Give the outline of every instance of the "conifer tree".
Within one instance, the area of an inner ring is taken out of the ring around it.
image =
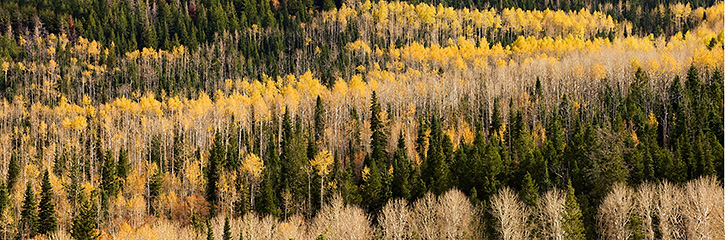
[[[125,180],[130,170],[130,164],[127,150],[124,149],[126,148],[121,148],[119,151],[118,164],[117,162],[116,169],[117,175],[120,179],[124,179]]]
[[[22,207],[20,225],[20,233],[21,238],[32,238],[36,235],[38,228],[38,214],[36,198],[35,194],[33,190],[32,183],[29,181],[27,184]]]
[[[380,173],[376,163],[374,161],[370,161],[369,172],[367,178],[364,182],[363,191],[363,202],[365,206],[368,206],[370,212],[377,212],[383,206],[380,200],[383,193],[383,188],[382,177]]]
[[[57,222],[55,206],[52,201],[53,197],[52,187],[50,181],[49,176],[49,172],[46,170],[44,174],[41,189],[41,199],[39,203],[38,228],[38,233],[46,235],[53,233],[57,228],[58,223]]]
[[[157,214],[156,210],[157,208],[157,200],[161,193],[163,185],[163,175],[162,171],[158,168],[157,168],[149,183],[149,210],[151,214]]]
[[[83,240],[88,240],[97,239],[100,235],[97,224],[97,213],[96,215],[97,208],[93,200],[89,199],[81,192],[78,197],[79,199],[80,205],[73,219],[71,230],[71,235],[74,239]]]
[[[324,134],[326,122],[325,121],[325,110],[320,96],[318,94],[316,101],[314,116],[314,132],[315,130],[314,137],[314,142],[317,146],[318,145],[322,144],[324,140]]]
[[[530,206],[536,206],[538,199],[538,187],[529,172],[526,172],[522,183],[521,190],[519,193],[519,197],[521,201]]]
[[[104,163],[102,171],[101,180],[101,189],[106,196],[114,197],[118,194],[118,184],[117,177],[116,164],[109,149],[104,156]]]
[[[228,217],[225,217],[224,227],[223,232],[223,240],[231,240],[232,236],[231,233],[231,229],[229,219]]]
[[[584,225],[582,221],[582,213],[579,207],[575,193],[574,187],[573,189],[572,185],[570,180],[567,186],[567,192],[564,209],[563,216],[563,222],[562,227],[565,233],[564,239],[571,240],[581,240],[585,239],[585,230]]]
[[[18,177],[20,170],[19,160],[17,154],[13,152],[8,166],[7,179],[7,187],[9,191],[10,193],[14,187]]]
[[[387,145],[387,138],[384,131],[384,119],[382,119],[382,109],[380,104],[378,101],[375,90],[374,92],[373,90],[371,100],[371,114],[370,129],[372,133],[371,140],[371,148],[372,152],[371,157],[373,161],[376,161],[377,166],[384,169],[388,167],[387,154],[385,149]]]
[[[206,223],[207,229],[207,235],[206,239],[209,240],[214,240],[214,235],[213,230],[211,224],[211,223],[208,219]]]
[[[408,199],[410,198],[410,184],[409,180],[410,176],[410,162],[407,158],[405,151],[405,147],[403,139],[402,134],[399,140],[398,147],[394,155],[393,166],[393,170],[392,191],[393,197]]]
[[[206,185],[206,199],[210,205],[210,212],[211,216],[216,216],[216,207],[218,200],[219,195],[218,190],[218,184],[220,177],[220,165],[223,161],[224,153],[224,145],[221,133],[217,132],[214,139],[212,147],[209,151],[209,157],[207,161],[207,165],[205,171],[207,180]]]

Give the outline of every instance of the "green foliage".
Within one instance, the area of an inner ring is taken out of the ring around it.
[[[7,175],[7,186],[10,191],[14,188],[15,184],[17,181],[18,176],[20,172],[20,165],[19,160],[17,154],[13,152],[8,166]]]
[[[225,153],[224,152],[224,144],[221,133],[217,132],[214,139],[211,149],[209,151],[209,156],[205,170],[206,182],[206,199],[210,204],[210,212],[211,216],[216,216],[216,208],[218,203],[219,197],[218,183],[221,176],[221,172],[220,165],[224,160]]]
[[[157,213],[156,209],[158,204],[156,203],[162,191],[164,181],[163,180],[163,174],[161,170],[157,169],[150,180],[149,187],[149,203],[150,207],[149,209],[151,214],[155,214]]]
[[[104,161],[102,169],[101,182],[101,189],[103,193],[109,196],[114,197],[118,194],[119,190],[119,186],[117,174],[117,168],[116,163],[114,160],[111,152],[107,151],[103,157]]]
[[[582,213],[579,207],[575,193],[574,189],[569,181],[567,188],[567,192],[563,215],[563,220],[562,227],[565,233],[564,239],[571,240],[581,240],[586,239],[584,225],[582,221]]]
[[[43,177],[41,188],[41,198],[39,203],[38,226],[38,233],[41,234],[48,235],[54,232],[58,227],[58,221],[56,215],[55,205],[53,202],[53,192],[49,177],[49,172],[46,170]]]
[[[228,217],[225,217],[225,219],[223,231],[223,240],[231,240],[232,238],[231,233],[231,229],[229,219]]]
[[[521,201],[530,206],[536,206],[538,200],[539,192],[538,194],[539,188],[538,186],[527,171],[526,173],[521,187],[521,191],[519,191],[519,197]]]
[[[131,167],[128,156],[128,151],[123,148],[122,147],[119,151],[119,155],[118,160],[116,167],[117,176],[121,179],[125,180],[129,173]]]
[[[99,238],[101,233],[98,229],[97,218],[97,207],[95,203],[92,199],[88,199],[82,192],[79,196],[79,201],[80,205],[75,214],[73,218],[72,225],[70,233],[73,238],[79,240],[90,240]]]
[[[371,97],[371,105],[370,110],[371,112],[370,129],[372,133],[370,146],[372,150],[371,157],[373,161],[375,161],[377,166],[384,168],[389,164],[388,158],[386,150],[387,144],[387,136],[384,130],[384,121],[382,113],[383,111],[381,106],[378,101],[377,96],[374,90]]]
[[[19,234],[24,238],[33,238],[37,234],[38,228],[38,214],[36,198],[31,182],[27,182],[27,185],[24,197],[22,209],[21,214],[20,224],[19,225],[20,229]]]

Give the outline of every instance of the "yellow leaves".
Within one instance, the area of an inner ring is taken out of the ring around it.
[[[362,169],[361,173],[363,181],[367,181],[369,177],[370,173],[370,169],[367,165]]]
[[[8,72],[10,66],[9,62],[3,62],[1,66],[2,71],[6,73],[7,73],[7,70]]]
[[[157,116],[163,116],[163,112],[161,109],[162,103],[155,99],[155,95],[152,93],[148,93],[140,99],[139,103],[144,114],[154,114]]]
[[[88,125],[85,117],[83,116],[76,116],[72,121],[70,124],[73,130],[79,131],[85,129],[87,126]],[[65,126],[65,119],[63,125]]]
[[[593,79],[597,79],[597,80],[606,78],[607,76],[607,72],[605,66],[601,64],[596,64],[591,68],[591,72]]]
[[[331,166],[334,160],[332,156],[328,150],[324,150],[317,153],[314,158],[309,161],[310,165],[314,168],[319,176],[326,176],[331,171],[330,167]]]
[[[658,122],[653,112],[651,110],[650,112],[647,119],[647,124],[652,128],[657,128],[658,124]]]
[[[248,174],[256,178],[260,178],[265,167],[264,164],[260,158],[256,155],[252,153],[248,153],[245,157],[242,162],[242,170]]]
[[[635,145],[636,148],[640,142],[636,133],[636,131],[632,130],[631,131],[631,138]]]

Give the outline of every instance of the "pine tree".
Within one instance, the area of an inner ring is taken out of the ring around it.
[[[371,140],[371,146],[372,152],[371,156],[373,161],[375,161],[379,168],[386,168],[388,165],[387,154],[385,149],[387,145],[387,138],[383,129],[384,127],[384,119],[382,119],[382,109],[380,104],[377,99],[376,92],[373,90],[371,100],[371,114],[370,129],[372,133]]]
[[[535,206],[538,201],[538,187],[535,182],[532,178],[531,174],[527,171],[524,177],[519,195],[520,200],[530,206]]]
[[[225,220],[223,234],[223,240],[231,240],[232,237],[230,224],[229,219],[228,217],[225,217]]]
[[[20,231],[19,233],[22,238],[32,238],[36,235],[38,228],[38,215],[36,198],[35,194],[33,190],[32,183],[29,181],[27,184],[21,215],[20,225]]]
[[[581,240],[585,239],[585,230],[584,225],[582,219],[582,213],[580,209],[575,195],[575,191],[571,184],[569,180],[567,188],[567,193],[565,202],[565,206],[563,214],[563,222],[562,227],[565,233],[564,239],[571,240]]]
[[[363,190],[363,202],[365,206],[368,206],[370,212],[377,212],[381,208],[383,203],[380,200],[383,194],[383,188],[382,177],[376,164],[374,161],[370,161],[369,171],[367,179],[364,183]]]
[[[14,187],[18,177],[20,170],[19,160],[17,154],[13,152],[8,166],[7,179],[7,187],[9,191],[10,193]]]
[[[7,187],[4,182],[0,181],[0,221],[4,221],[4,219],[2,219],[3,213],[10,203],[10,198]]]
[[[209,240],[214,240],[214,235],[212,227],[210,221],[207,221],[206,225],[207,227],[207,235],[206,239]]]
[[[156,214],[157,203],[157,200],[161,193],[163,185],[163,175],[162,170],[161,170],[157,168],[157,169],[150,181],[149,186],[149,210],[151,214]]]
[[[57,224],[58,226],[56,215],[55,206],[52,201],[53,197],[52,187],[50,181],[49,177],[49,173],[46,169],[44,176],[41,188],[41,199],[39,203],[38,228],[38,233],[46,235],[53,233],[57,228]]]
[[[323,143],[324,139],[324,134],[326,122],[325,121],[325,110],[320,96],[318,94],[316,101],[314,116],[314,132],[315,130],[314,139],[314,143],[319,146],[319,145]]]
[[[71,231],[71,235],[74,239],[81,240],[86,240],[97,239],[100,235],[96,221],[97,221],[97,216],[96,214],[97,208],[94,202],[90,199],[86,199],[86,196],[81,192],[79,195],[79,202],[81,203],[73,219]]]
[[[398,148],[394,155],[393,170],[392,191],[393,197],[408,199],[410,198],[410,185],[409,180],[410,176],[410,162],[407,158],[405,152],[405,148],[402,136],[399,140]]]
[[[131,168],[129,161],[127,149],[126,151],[125,148],[120,148],[119,153],[118,162],[116,167],[117,175],[120,179],[124,179],[125,180],[128,175],[130,171],[130,166]]]
[[[115,197],[118,192],[118,184],[117,177],[116,164],[111,154],[110,150],[105,153],[104,159],[104,163],[102,171],[101,180],[101,190],[108,196]]]
[[[206,171],[205,171],[207,180],[206,187],[206,199],[210,205],[210,212],[211,216],[216,216],[216,206],[218,202],[219,193],[218,192],[218,184],[220,177],[220,165],[223,161],[224,153],[224,145],[221,133],[217,132],[215,136],[214,141],[212,147],[209,151],[209,158],[207,162]]]

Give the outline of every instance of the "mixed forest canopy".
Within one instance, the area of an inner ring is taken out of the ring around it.
[[[723,114],[724,4],[720,1],[486,1],[462,1],[217,0],[1,1],[0,9],[0,239],[43,237],[62,239],[131,238],[159,237],[237,239],[370,239],[469,239],[723,238]]]

